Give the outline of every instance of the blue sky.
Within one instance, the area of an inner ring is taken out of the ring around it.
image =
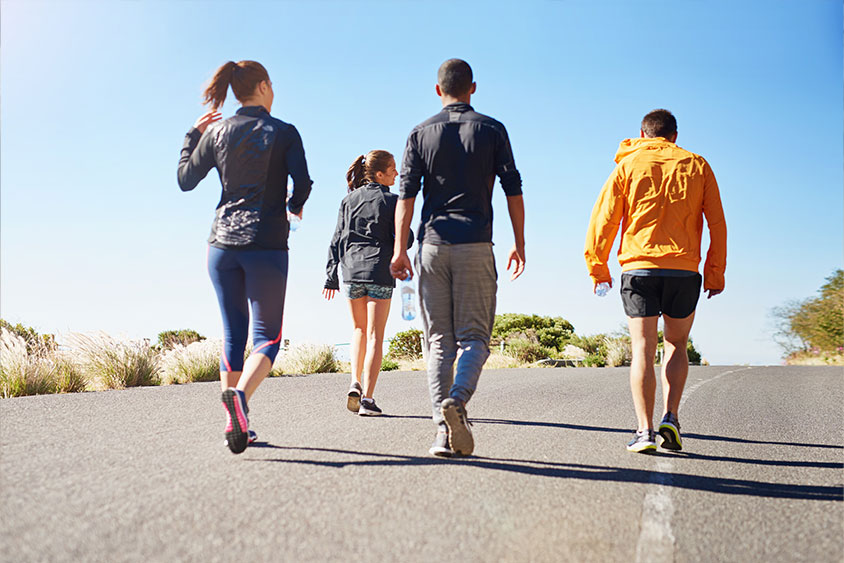
[[[440,109],[434,90],[437,66],[446,58],[461,57],[473,66],[478,87],[472,106],[506,124],[523,179],[527,217],[527,270],[512,284],[503,272],[512,237],[503,192],[496,186],[494,240],[500,275],[498,311],[564,316],[580,334],[615,331],[625,320],[616,288],[604,299],[593,296],[581,253],[590,212],[622,139],[638,135],[639,120],[649,109],[668,107],[679,119],[678,145],[707,157],[719,181],[728,227],[728,260],[726,293],[700,304],[692,337],[711,363],[779,363],[781,352],[772,340],[771,307],[813,295],[844,257],[842,237],[842,5],[840,1],[678,2],[188,2],[40,2],[29,0],[0,3],[0,316],[48,332],[103,330],[114,335],[154,338],[163,329],[192,328],[211,338],[222,334],[216,301],[205,270],[205,242],[221,187],[214,172],[193,192],[182,194],[176,185],[176,164],[183,137],[199,114],[202,85],[227,60],[255,59],[267,66],[276,94],[273,115],[298,126],[315,186],[300,230],[292,235],[284,336],[295,342],[348,343],[350,324],[346,303],[321,299],[325,260],[348,165],[358,154],[380,147],[400,157],[409,129]],[[401,321],[396,298],[387,334],[420,324]],[[231,93],[224,116],[238,108]],[[613,257],[615,279],[621,271]]]

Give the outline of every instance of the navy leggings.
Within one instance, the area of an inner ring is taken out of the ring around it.
[[[224,334],[223,353],[220,364],[220,370],[225,372],[242,371],[249,324],[249,307],[251,303],[253,353],[265,354],[273,363],[279,349],[288,270],[288,252],[284,250],[226,250],[208,246],[208,271],[217,295],[222,315]]]

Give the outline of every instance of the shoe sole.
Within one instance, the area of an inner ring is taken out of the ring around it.
[[[361,404],[358,413],[361,416],[380,416],[384,413],[381,411],[372,410],[368,408]]]
[[[446,448],[440,447],[432,447],[428,450],[430,454],[437,457],[451,457],[454,455],[452,450]]]
[[[682,443],[678,429],[672,424],[668,423],[664,423],[659,426],[658,433],[662,438],[660,446],[666,449],[674,451],[678,451],[682,450]]]
[[[227,444],[232,453],[238,454],[243,452],[246,448],[248,444],[248,425],[245,414],[245,405],[243,405],[237,393],[234,390],[228,389],[222,393],[222,401],[227,412],[228,418],[225,435]]]
[[[634,453],[651,454],[656,452],[657,447],[655,443],[648,444],[635,444],[632,446],[627,446],[627,450]]]
[[[354,413],[358,413],[360,408],[360,399],[361,397],[359,393],[355,391],[350,391],[348,395],[347,402],[347,409]]]
[[[474,447],[474,440],[471,432],[463,422],[460,411],[462,409],[455,403],[451,403],[446,406],[440,408],[449,429],[449,444],[453,452],[458,455],[468,456],[472,454]]]

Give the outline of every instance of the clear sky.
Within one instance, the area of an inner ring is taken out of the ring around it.
[[[503,193],[496,183],[494,239],[500,277],[498,311],[564,316],[580,334],[615,331],[625,320],[616,288],[604,299],[593,296],[582,253],[590,212],[622,138],[638,136],[640,118],[652,108],[669,108],[678,117],[680,146],[707,157],[719,181],[728,227],[727,291],[709,301],[702,298],[692,335],[697,347],[711,363],[779,363],[781,353],[772,340],[771,308],[813,294],[844,258],[842,235],[842,4],[840,0],[760,1],[357,2],[352,1],[220,2],[1,1],[0,10],[0,316],[48,332],[103,330],[117,336],[155,338],[160,330],[192,328],[209,337],[220,337],[222,324],[205,267],[206,239],[221,187],[214,171],[190,194],[179,191],[175,168],[184,136],[199,114],[202,86],[226,60],[257,59],[269,69],[276,95],[272,114],[296,125],[303,139],[314,186],[300,230],[291,235],[290,268],[284,333],[294,342],[348,343],[351,324],[344,300],[325,303],[321,296],[327,247],[345,188],[344,173],[356,155],[380,147],[400,157],[409,129],[441,108],[434,90],[438,65],[447,58],[460,57],[472,64],[478,88],[471,105],[505,123],[523,179],[527,219],[527,270],[515,283],[504,276],[505,256],[513,241]],[[387,335],[421,324],[401,321],[396,298]],[[223,115],[231,115],[238,106],[230,93]],[[613,253],[613,277],[621,274]]]

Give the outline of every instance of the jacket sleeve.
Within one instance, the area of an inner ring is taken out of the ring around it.
[[[705,290],[723,290],[725,286],[725,278],[727,247],[727,232],[726,223],[717,182],[709,164],[705,162],[704,171],[705,181],[704,185],[703,212],[707,222],[710,236],[710,243],[703,269]]]
[[[611,250],[623,216],[626,202],[623,187],[622,171],[617,165],[603,187],[593,209],[587,233],[584,251],[588,272],[594,283],[611,282],[611,277],[608,264],[609,254]]]
[[[291,126],[293,139],[286,153],[286,162],[289,173],[293,181],[293,191],[292,196],[288,202],[288,208],[292,214],[299,214],[308,198],[312,188],[312,183],[308,171],[303,144],[300,136],[295,127]]]
[[[402,172],[401,176],[399,192],[399,199],[408,199],[415,198],[421,188],[421,184],[425,169],[424,164],[416,146],[416,131],[412,131],[408,137],[403,156],[401,168]]]
[[[189,191],[195,188],[198,184],[216,164],[216,160],[213,148],[213,135],[208,131],[203,136],[197,128],[192,128],[186,135],[179,162],[177,175],[179,187],[183,191]]]
[[[329,246],[328,257],[326,268],[326,281],[324,285],[324,289],[332,289],[339,290],[338,266],[341,258],[341,245],[345,228],[345,200],[341,204],[338,215],[336,227]]]

